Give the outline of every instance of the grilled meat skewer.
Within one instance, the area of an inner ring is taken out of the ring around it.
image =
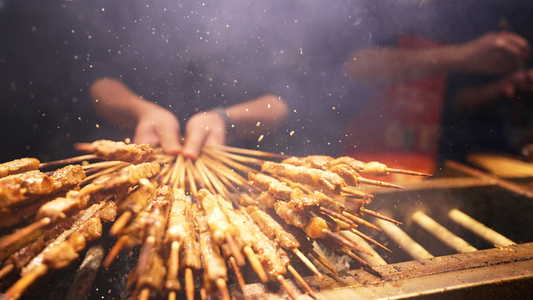
[[[39,168],[40,162],[37,158],[21,158],[17,159],[4,163],[0,164],[0,178],[15,174],[22,173],[29,171],[36,170]]]

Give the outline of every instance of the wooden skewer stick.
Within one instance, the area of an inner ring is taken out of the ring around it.
[[[260,156],[271,157],[282,158],[286,158],[290,156],[273,153],[257,150],[246,149],[228,146],[222,145],[207,145],[203,147],[206,149],[215,148],[223,150],[227,152],[238,153],[247,155]]]
[[[183,158],[178,162],[179,164],[179,168],[177,172],[177,177],[175,181],[174,180],[173,188],[175,189],[179,187],[180,188],[184,188],[185,186],[185,175],[186,169],[184,161],[184,158]],[[181,154],[180,157],[182,157]]]
[[[237,280],[237,282],[242,291],[244,292],[245,282],[242,273],[237,265],[235,260],[234,257],[229,257],[229,262],[231,266],[231,267],[234,271],[235,276]]]
[[[402,225],[402,223],[391,218],[385,216],[377,212],[361,207],[360,210],[362,213],[366,213],[370,215],[395,224]]]
[[[364,248],[373,255],[368,255],[363,253],[359,253],[359,256],[372,266],[374,267],[378,266],[387,265],[387,263],[375,250],[366,240],[352,232],[345,231],[341,231],[341,234],[347,238],[354,241],[359,245]],[[391,224],[391,226],[397,226],[392,224]]]
[[[309,252],[314,258],[330,271],[337,276],[339,276],[338,272],[335,270],[327,260],[318,254],[318,253],[311,249]]]
[[[171,173],[170,182],[174,183],[177,182],[177,179],[179,175],[180,169],[182,168],[184,159],[183,155],[178,155],[176,158],[173,168],[173,170]]]
[[[163,182],[167,179],[164,178],[168,178],[169,175],[170,177],[170,171],[173,166],[173,164],[163,164],[160,162],[156,160],[155,162],[157,162],[162,166],[158,175],[157,174],[158,180],[163,186]]]
[[[111,236],[115,236],[116,235],[126,226],[133,215],[134,214],[130,211],[125,211],[125,212],[121,214],[119,218],[114,222],[109,232]]]
[[[227,190],[228,194],[227,193],[227,198],[231,199],[232,201],[230,202],[235,203],[232,198],[232,193],[228,190],[232,190],[234,192],[238,191],[234,184],[224,177],[219,177],[218,179],[220,180]]]
[[[214,173],[213,175],[213,171],[206,166],[203,160],[202,156],[196,160],[197,166],[202,169],[205,174],[210,181],[213,186],[218,192],[218,193],[224,197],[228,197],[229,196],[229,192],[227,188],[226,187]]]
[[[100,161],[102,162],[97,162],[89,164],[85,164],[81,167],[85,170],[90,169],[106,169],[112,167],[114,167],[120,165],[126,165],[130,164],[125,162],[119,161]]]
[[[242,164],[235,161],[225,156],[223,152],[221,152],[220,155],[209,155],[212,157],[226,164],[231,167],[244,172],[249,172],[256,173],[259,171],[255,169]]]
[[[145,240],[141,247],[137,262],[137,267],[136,272],[140,278],[145,272],[147,270],[150,259],[150,254],[151,256],[152,249],[154,249],[156,240],[154,236],[148,236]]]
[[[371,195],[364,192],[360,190],[356,187],[352,186],[343,186],[345,187],[341,187],[341,191],[349,195],[357,197],[366,198],[371,197]]]
[[[353,250],[371,255],[368,251],[363,248],[359,246],[354,242],[350,240],[339,234],[337,234],[328,230],[324,229],[323,231],[327,236],[336,240],[337,241],[341,244]]]
[[[314,291],[304,279],[294,268],[292,265],[289,265],[288,268],[289,271],[300,285],[303,287],[312,298],[317,299],[316,295]]]
[[[344,221],[336,218],[332,216],[330,216],[330,219],[336,223],[342,231],[343,230],[349,230],[346,228],[351,228],[352,224],[348,223],[347,223]]]
[[[208,177],[204,170],[201,166],[202,166],[201,161],[199,163],[199,159],[197,159],[194,164],[195,168],[196,171],[199,176],[199,178],[203,183],[206,188],[213,194],[216,194],[215,188],[212,186],[211,182]]]
[[[177,241],[173,241],[171,244],[169,257],[169,261],[167,273],[167,278],[176,279],[178,278],[179,262],[179,257],[180,243]]]
[[[228,199],[230,195],[230,193],[228,189],[225,184],[221,181],[220,177],[218,177],[210,170],[206,168],[207,173],[210,178],[212,183],[217,191],[219,191],[219,195],[225,198],[226,199]]]
[[[88,155],[83,155],[66,159],[58,160],[49,162],[41,163],[40,162],[39,169],[58,166],[59,165],[64,165],[71,164],[87,160],[96,159],[97,157],[96,155],[92,154],[86,154]]]
[[[175,155],[171,155],[163,153],[161,149],[161,152],[157,154],[155,150],[154,152],[151,157],[152,157],[151,161],[155,161],[161,164],[168,164],[174,161]]]
[[[34,232],[47,226],[51,223],[51,218],[45,217],[27,226],[16,231],[0,240],[0,249],[4,249],[10,246],[18,241],[23,239]]]
[[[139,295],[140,291],[136,289],[137,290],[134,290],[131,294],[131,299],[138,299],[139,297]]]
[[[356,229],[355,228],[351,228],[350,231],[355,234],[367,241],[387,251],[392,253],[392,251],[380,243],[376,241],[370,237]]]
[[[226,285],[226,281],[222,278],[218,278],[216,281],[216,284],[218,289],[221,294],[221,299],[225,300],[229,300],[231,299]]]
[[[239,155],[230,153],[228,152],[215,149],[211,150],[206,151],[206,153],[208,153],[213,156],[217,157],[224,156],[228,158],[229,159],[243,163],[252,164],[259,166],[263,164],[264,160],[252,157]]]
[[[356,223],[360,224],[372,229],[379,231],[381,231],[381,229],[375,225],[363,219],[351,214],[347,212],[342,212],[342,216],[343,215],[347,217]]]
[[[226,243],[228,244],[230,251],[232,255],[235,259],[237,263],[237,265],[242,266],[246,264],[244,257],[240,251],[235,241],[229,232],[226,232],[225,235],[226,239]]]
[[[148,300],[150,298],[150,294],[151,292],[149,288],[143,288],[140,293],[138,299],[141,300]]]
[[[125,236],[121,236],[115,244],[110,250],[103,263],[102,264],[105,268],[109,268],[109,267],[114,260],[118,255],[127,242],[129,238],[128,236],[124,235]]]
[[[353,227],[351,227],[350,230],[351,231],[355,234],[379,247],[380,247],[387,251],[392,252],[392,251],[387,248],[383,245],[366,235],[361,232]],[[351,219],[342,215],[332,211],[323,207],[320,207],[321,210],[328,214],[329,214],[335,218],[339,218],[340,220],[345,222],[349,224],[349,225],[353,225],[357,226]]]
[[[161,170],[159,174],[163,176],[160,180],[160,184],[163,185],[167,185],[171,180],[171,178],[176,171],[176,169],[178,166],[177,162],[178,158],[179,157],[176,157],[171,165],[167,165],[169,166],[165,168],[165,171]]]
[[[205,287],[203,286],[201,287],[200,288],[200,299],[203,300],[208,300],[207,297],[207,292]]]
[[[210,168],[214,170],[218,174],[224,176],[222,177],[226,177],[233,182],[239,185],[244,185],[247,181],[246,179],[219,161],[212,158],[211,156],[205,155],[204,158]]]
[[[14,264],[12,263],[8,263],[4,265],[0,271],[0,280],[3,279],[3,278],[14,270]]]
[[[404,187],[394,184],[382,181],[375,180],[369,179],[362,177],[358,177],[357,179],[359,183],[361,183],[378,186],[394,188],[399,189],[403,189]]]
[[[200,175],[202,180],[203,180],[205,185],[209,188],[212,194],[216,194],[217,193],[215,185],[212,181],[211,175],[209,170],[206,168],[202,157],[200,157],[195,160],[195,165],[197,170]]]
[[[99,171],[86,177],[83,182],[88,182],[94,179],[104,175],[110,174],[127,166],[130,163],[120,163],[115,166],[106,168],[107,169],[101,170]]]
[[[186,160],[185,166],[186,164],[186,172],[189,183],[189,191],[192,195],[196,196],[198,192],[198,190],[196,186],[195,177],[193,171],[193,167],[192,160],[188,158]]]
[[[356,227],[357,225],[352,220],[345,216],[341,214],[331,210],[324,207],[320,207],[319,209],[326,214],[329,215],[346,223],[352,227]]]
[[[361,258],[360,257],[356,255],[348,249],[345,248],[345,249],[341,251],[343,252],[352,258],[360,263],[363,267],[366,270],[372,274],[380,278],[384,277],[378,272],[369,264]]]
[[[296,300],[297,300],[297,296],[296,293],[288,283],[282,275],[277,275],[277,278],[291,299]]]
[[[423,176],[432,176],[432,174],[427,173],[419,172],[408,170],[398,169],[392,168],[388,168],[387,167],[386,172],[393,173],[404,174],[408,175]]]
[[[184,273],[185,291],[187,300],[194,300],[194,280],[193,273],[191,268],[186,268]]]
[[[321,274],[317,268],[313,264],[299,249],[295,248],[291,250],[293,251],[293,253],[297,255],[297,256],[317,277],[322,278],[323,275]]]
[[[176,297],[176,293],[175,291],[171,291],[168,295],[167,300],[174,300],[178,299]]]
[[[255,272],[263,283],[264,283],[268,282],[268,278],[264,269],[261,263],[258,258],[255,254],[250,246],[246,246],[242,249],[246,255],[247,256],[250,263]]]
[[[10,287],[3,296],[2,300],[13,300],[18,299],[31,284],[40,277],[45,275],[49,269],[46,265],[42,264],[33,269],[32,271],[21,278]]]

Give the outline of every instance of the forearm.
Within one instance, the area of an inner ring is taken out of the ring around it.
[[[498,100],[504,97],[504,93],[498,85],[492,84],[488,84],[490,85],[467,87],[459,91],[453,98],[453,106],[456,111],[474,111],[480,108],[490,106]]]
[[[120,81],[110,78],[104,78],[96,81],[90,86],[90,93],[95,110],[101,115],[111,122],[122,127],[129,129],[134,129],[142,113],[154,108],[156,105],[141,98]]]
[[[365,82],[377,85],[388,85],[406,82],[432,76],[440,75],[461,70],[461,53],[458,46],[444,46],[430,49],[394,49],[390,48],[378,49],[365,49],[355,52],[349,60],[345,64],[345,73],[348,78]]]
[[[282,125],[286,120],[288,113],[288,109],[284,101],[277,96],[267,94],[249,101],[225,108],[212,110],[195,114],[187,123],[186,128],[186,140],[182,154],[193,159],[197,158],[204,144],[222,145],[226,144],[227,135],[230,134],[232,138],[241,139],[264,134]]]
[[[288,114],[288,108],[284,100],[277,96],[270,94],[266,94],[255,99],[226,108],[227,113],[235,129],[234,134],[236,138],[247,137],[256,134],[263,134],[275,129],[282,125],[286,121]]]
[[[397,48],[365,49],[357,51],[345,62],[345,73],[349,78],[376,85],[383,85],[400,83],[431,76],[448,74],[454,72],[460,72],[480,74],[502,74],[520,66],[529,58],[531,47],[526,39],[516,34],[505,32],[497,33],[488,33],[472,41],[458,45],[447,45],[424,49],[404,49]]]

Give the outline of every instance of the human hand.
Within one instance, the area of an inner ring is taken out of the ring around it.
[[[516,98],[521,92],[533,92],[533,69],[520,69],[494,82],[481,86],[468,86],[457,93],[453,99],[454,108],[460,111],[474,111],[481,107],[486,107],[491,105],[497,101]]]
[[[172,112],[154,104],[152,104],[142,110],[142,114],[139,115],[138,121],[135,129],[135,133],[133,142],[139,144],[148,144],[153,147],[160,145],[165,153],[172,154],[177,154],[181,151],[182,147],[180,143],[180,125],[178,120]]]
[[[223,118],[215,111],[199,112],[190,118],[186,125],[186,135],[185,144],[182,151],[182,154],[187,157],[194,159],[198,158],[200,151],[204,144],[225,145],[226,141],[226,124]]]
[[[533,69],[526,69],[524,70],[519,70],[505,77],[496,83],[496,85],[500,93],[503,97],[512,98],[516,97],[518,93],[527,92],[533,92]]]
[[[501,32],[497,33],[489,33],[484,35],[477,39],[457,47],[462,54],[462,59],[464,71],[475,73],[501,73],[509,71],[519,67],[526,61],[529,56],[531,51],[531,47],[526,39],[514,33],[508,32]]]

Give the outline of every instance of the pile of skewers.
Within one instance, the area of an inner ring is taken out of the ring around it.
[[[379,176],[394,172],[425,176],[429,174],[391,169],[380,163],[364,163],[349,157],[333,158],[325,156],[289,157],[259,151],[220,146],[205,146],[200,157],[195,161],[181,156],[170,156],[148,146],[102,140],[75,145],[77,149],[88,154],[55,162],[42,163],[33,158],[23,158],[0,165],[0,281],[6,287],[2,299],[17,299],[33,284],[50,272],[64,268],[75,262],[86,248],[104,235],[104,224],[115,242],[103,259],[102,265],[107,268],[121,252],[139,248],[137,262],[127,278],[127,290],[134,299],[162,298],[175,299],[181,295],[193,300],[195,295],[210,295],[229,300],[228,279],[229,271],[242,291],[246,283],[241,268],[251,268],[261,282],[279,282],[291,298],[296,298],[296,292],[286,279],[290,275],[303,291],[315,298],[315,292],[294,267],[296,259],[318,277],[323,276],[315,264],[321,264],[333,274],[338,274],[327,259],[317,253],[314,242],[340,255],[347,255],[374,276],[382,276],[356,254],[365,250],[339,232],[347,230],[388,251],[386,247],[359,231],[358,225],[380,230],[362,217],[367,214],[396,224],[400,223],[364,207],[373,199],[359,186],[366,184],[400,188],[396,185],[366,178],[361,175]]]

